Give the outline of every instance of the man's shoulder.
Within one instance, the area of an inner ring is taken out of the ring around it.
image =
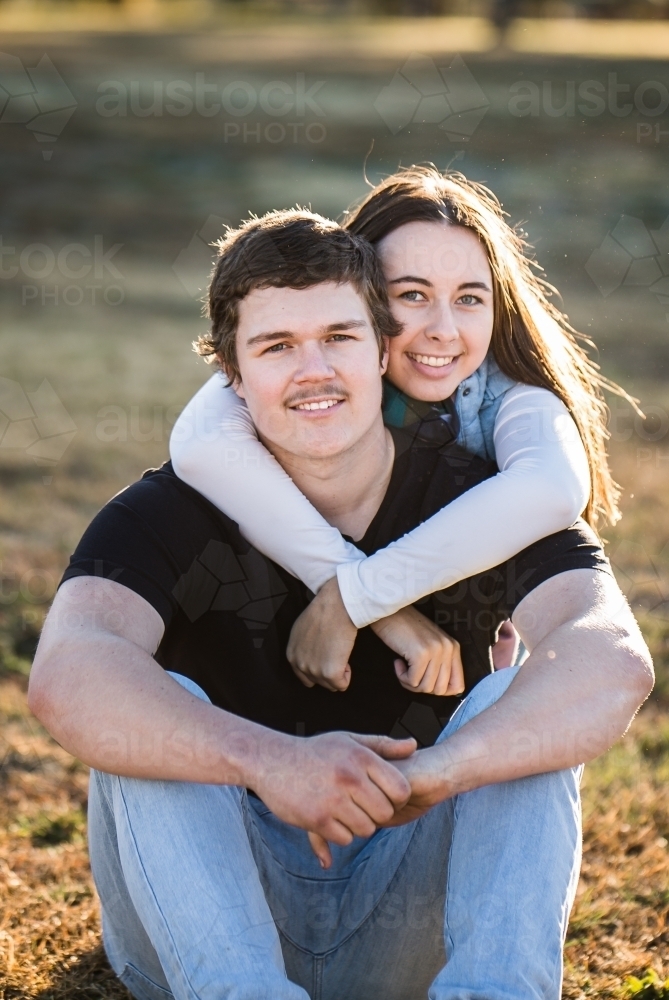
[[[98,576],[118,582],[139,594],[159,612],[167,625],[178,605],[178,584],[201,555],[217,545],[236,551],[249,549],[239,533],[238,526],[193,489],[177,477],[169,462],[160,468],[148,470],[141,479],[127,487],[111,499],[93,519],[79,542],[61,582],[80,576]]]
[[[159,467],[146,470],[140,479],[126,487],[109,500],[98,516],[121,506],[134,514],[137,519],[145,521],[154,531],[165,524],[172,533],[182,530],[188,525],[200,525],[208,531],[215,523],[217,530],[237,530],[237,525],[203,496],[178,477],[169,461]]]

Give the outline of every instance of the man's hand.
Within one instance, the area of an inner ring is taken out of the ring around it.
[[[395,671],[402,686],[412,692],[442,696],[459,695],[465,690],[464,676],[459,643],[447,635],[435,624],[411,605],[373,624],[370,628],[392,649],[403,658],[395,661]]]
[[[394,765],[409,782],[411,789],[411,794],[408,800],[384,826],[399,826],[419,818],[435,805],[456,793],[457,789],[449,779],[449,763],[448,740],[435,746],[420,750],[406,759],[396,761]]]
[[[395,811],[392,817],[381,825],[385,827],[400,826],[418,819],[425,814],[435,805],[456,793],[457,789],[449,778],[449,755],[446,742],[436,747],[423,749],[403,759],[395,760],[394,765],[410,784],[411,794],[407,802]],[[323,860],[328,861],[323,866],[327,868],[332,860],[327,842],[319,834],[309,833],[309,838],[312,848],[323,864]]]
[[[340,594],[337,578],[333,577],[323,587],[293,625],[287,648],[287,657],[297,677],[308,687],[312,687],[317,683],[331,691],[345,691],[350,684],[351,670],[348,660],[356,639],[357,629],[349,616]]]
[[[311,832],[312,845],[323,867],[329,867],[331,859],[327,841],[342,845],[348,845],[355,836],[370,837],[380,825],[389,822],[408,800],[411,793],[410,781],[389,761],[399,761],[413,754],[417,745],[413,739],[396,740],[383,736],[366,736],[342,732],[334,732],[304,739],[273,733],[266,746],[259,745],[259,757],[250,786],[278,818]]]

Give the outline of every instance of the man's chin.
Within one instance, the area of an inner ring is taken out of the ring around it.
[[[284,444],[284,449],[294,455],[304,459],[318,460],[333,459],[348,451],[356,443],[348,435],[318,436],[312,436],[308,435],[292,441],[289,446]]]
[[[319,460],[335,458],[349,450],[356,442],[359,436],[353,433],[351,428],[315,422],[308,427],[304,424],[287,428],[285,433],[280,435],[274,434],[271,439],[263,434],[264,443],[274,452],[280,451],[302,459]]]

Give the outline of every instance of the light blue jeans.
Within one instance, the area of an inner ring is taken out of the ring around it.
[[[311,851],[305,833],[278,820],[259,800],[236,787],[132,779],[92,772],[88,832],[93,871],[101,901],[104,943],[112,967],[138,1000],[370,1000],[560,1000],[562,972],[562,947],[580,868],[580,768],[485,787],[443,802],[419,820],[333,850],[333,866],[324,872]],[[510,668],[485,678],[461,704],[442,735],[442,740],[501,697],[519,668]],[[204,693],[188,679],[173,675],[185,687],[204,699]]]

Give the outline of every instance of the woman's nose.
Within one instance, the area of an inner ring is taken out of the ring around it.
[[[440,305],[435,303],[434,307],[431,311],[425,331],[426,335],[431,339],[436,341],[451,342],[458,338],[459,333],[449,304]]]

